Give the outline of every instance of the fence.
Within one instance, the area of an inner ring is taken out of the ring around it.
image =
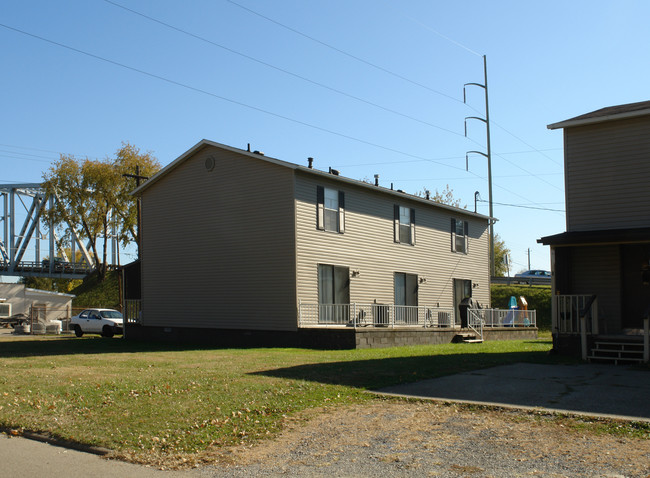
[[[36,334],[57,334],[63,332],[67,332],[69,328],[70,319],[73,314],[73,310],[69,307],[34,306],[30,306],[27,314],[18,314],[12,317],[13,321],[12,325],[17,333]]]
[[[502,309],[468,309],[468,327],[472,329],[483,339],[483,329],[486,327],[492,328],[501,327],[536,327],[536,310]]]
[[[125,302],[123,317],[125,324],[141,324],[141,300],[127,299]]]
[[[390,304],[311,304],[299,303],[299,327],[329,327],[333,326],[354,327],[453,327],[455,323],[455,317],[453,308],[445,308],[421,306],[406,306]]]
[[[447,308],[420,306],[405,306],[390,304],[311,304],[299,303],[299,327],[422,327],[460,327],[460,323],[456,323],[457,317],[453,308]],[[498,328],[517,327],[536,327],[536,310],[502,309],[468,309],[468,326],[476,330],[482,336],[482,327]]]
[[[585,320],[586,329],[586,333],[591,334],[598,334],[598,300],[591,295],[558,295],[554,297],[555,314],[553,314],[555,323],[553,328],[560,333],[573,334],[578,334],[581,332],[580,325],[580,317],[583,313],[592,320]]]
[[[536,327],[536,310],[504,309],[472,309],[475,315],[482,320],[485,327]]]

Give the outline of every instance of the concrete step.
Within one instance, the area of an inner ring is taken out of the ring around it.
[[[591,355],[588,356],[588,360],[592,362],[622,364],[643,363],[643,345],[633,341],[630,342],[618,340],[612,340],[610,341],[596,341],[595,346],[591,351]]]
[[[612,363],[616,365],[620,364],[624,364],[643,363],[643,358],[619,357],[615,357],[595,356],[591,355],[587,357],[589,362],[598,363]]]

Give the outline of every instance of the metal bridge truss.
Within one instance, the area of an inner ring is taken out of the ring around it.
[[[53,207],[58,198],[54,195],[48,195],[42,185],[38,183],[0,185],[0,258],[0,275],[13,276],[49,277],[74,279],[83,278],[94,271],[94,264],[88,251],[89,245],[84,244],[73,225],[67,224],[66,234],[70,234],[69,249],[64,248],[52,224],[44,224],[43,219],[46,208]],[[105,239],[110,241],[113,262],[116,256],[117,242],[114,234]],[[41,242],[47,241],[44,248]]]

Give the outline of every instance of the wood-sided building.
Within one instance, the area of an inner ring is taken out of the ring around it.
[[[557,123],[549,125],[548,129],[564,129],[566,212],[566,232],[542,238],[538,242],[551,246],[554,303],[553,312],[554,347],[559,350],[577,353],[581,352],[580,329],[580,315],[586,316],[587,350],[582,354],[594,358],[609,355],[599,352],[604,349],[627,350],[631,352],[612,352],[609,356],[620,359],[640,357],[643,320],[650,310],[650,158],[650,101],[605,108]],[[637,343],[625,347],[624,342]]]
[[[141,314],[128,320],[126,337],[147,337],[183,340],[200,338],[215,343],[233,343],[243,336],[258,344],[279,343],[350,347],[451,341],[462,320],[457,307],[468,296],[489,307],[490,291],[488,217],[381,186],[344,177],[332,169],[320,170],[312,164],[302,166],[203,139],[133,192],[141,198],[142,217],[141,272]]]

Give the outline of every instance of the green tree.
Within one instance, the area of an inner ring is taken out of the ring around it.
[[[507,258],[511,252],[499,235],[495,233],[494,242],[495,270],[495,277],[505,277],[508,271]]]
[[[115,208],[119,219],[118,224],[120,228],[119,233],[120,241],[125,245],[132,241],[139,245],[138,210],[137,200],[131,196],[131,192],[140,184],[160,170],[160,165],[156,158],[149,152],[143,152],[138,148],[128,143],[122,143],[122,147],[116,152],[114,165],[120,178],[116,185],[118,187],[117,200],[120,207]],[[140,175],[140,180],[134,177],[125,177],[125,175]]]
[[[80,159],[63,154],[43,176],[46,192],[57,197],[53,207],[47,209],[43,219],[47,222],[51,221],[55,228],[62,231],[60,249],[73,239],[64,231],[70,225],[78,237],[89,244],[89,253],[100,280],[105,279],[107,268],[107,239],[115,226],[118,240],[123,244],[137,239],[137,211],[136,200],[128,194],[135,186],[135,180],[123,177],[125,173],[134,173],[136,164],[140,167],[140,175],[150,175],[160,169],[158,162],[150,153],[140,153],[139,149],[125,142],[114,157],[102,160]]]
[[[81,284],[83,280],[77,279],[63,279],[43,277],[22,277],[20,282],[24,284],[27,287],[42,290],[52,291],[62,293],[70,293],[73,289]]]

